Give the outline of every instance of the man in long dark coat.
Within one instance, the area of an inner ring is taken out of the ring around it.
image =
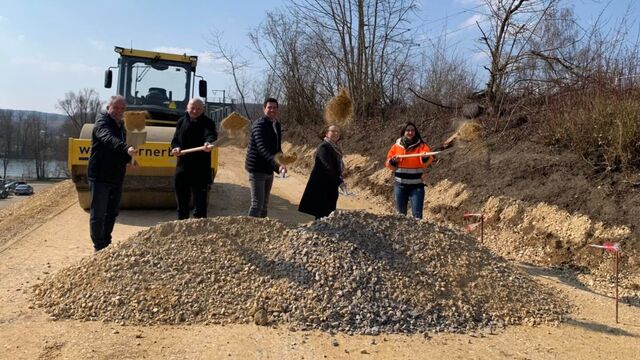
[[[214,122],[204,114],[204,102],[198,98],[194,98],[189,101],[186,114],[178,120],[175,133],[171,144],[173,154],[178,157],[175,176],[175,187],[177,202],[178,219],[188,219],[190,214],[190,199],[192,195],[195,209],[193,214],[194,218],[207,218],[207,204],[209,188],[212,182],[211,155],[212,144],[216,141],[218,136]],[[201,146],[205,148],[201,151],[182,154],[181,151]]]

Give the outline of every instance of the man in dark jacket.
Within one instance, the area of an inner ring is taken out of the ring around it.
[[[198,98],[192,98],[187,105],[187,113],[179,119],[171,145],[173,153],[178,157],[175,178],[175,187],[178,209],[178,219],[188,219],[190,212],[189,202],[192,195],[195,209],[193,214],[195,218],[207,218],[207,204],[209,188],[212,182],[211,155],[212,143],[217,140],[217,134],[215,123],[204,114],[204,102]],[[182,150],[203,146],[203,150],[189,153],[182,154]]]
[[[126,107],[125,99],[121,96],[114,96],[109,101],[106,114],[100,114],[93,127],[91,153],[88,166],[88,178],[91,196],[90,217],[90,235],[96,252],[110,245],[112,239],[111,235],[119,209],[126,167],[137,150],[126,143],[126,132],[123,125],[123,118]]]
[[[249,178],[251,189],[251,206],[248,215],[254,217],[267,217],[268,203],[273,181],[274,173],[281,173],[283,174],[287,172],[286,166],[278,164],[274,156],[281,152],[281,146],[282,132],[280,123],[277,119],[278,107],[278,103],[276,99],[272,98],[267,98],[263,104],[263,109],[265,116],[255,120],[252,126],[245,164],[245,168],[249,173]]]

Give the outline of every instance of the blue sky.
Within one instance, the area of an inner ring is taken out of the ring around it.
[[[282,0],[191,1],[139,0],[97,0],[83,1],[61,0],[0,0],[0,108],[61,112],[54,107],[66,92],[89,88],[97,90],[104,101],[115,90],[102,88],[104,69],[116,64],[117,57],[113,50],[114,45],[144,49],[198,55],[200,60],[198,72],[208,80],[209,89],[231,89],[231,78],[221,70],[223,65],[213,58],[207,40],[212,30],[224,30],[225,41],[254,59],[252,71],[258,73],[261,69],[260,63],[251,51],[247,33],[262,21],[267,10],[282,6]],[[480,0],[422,0],[417,23],[429,37],[447,33],[448,42],[460,52],[477,61],[483,61],[473,40],[479,37],[477,30],[472,24],[478,15]],[[567,4],[573,5],[581,20],[587,24],[593,22],[601,9],[607,6],[605,14],[613,23],[631,5],[630,12],[640,19],[640,1],[628,0],[565,0]],[[632,32],[638,33],[638,22]]]

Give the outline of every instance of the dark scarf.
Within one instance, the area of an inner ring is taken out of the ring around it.
[[[337,144],[333,142],[327,137],[326,136],[323,140],[331,145],[333,149],[337,152],[340,158],[342,158],[343,154],[341,147]]]
[[[343,153],[341,147],[337,144],[332,141],[327,137],[325,137],[324,140],[326,142],[331,146],[338,155],[338,157],[340,168],[340,173],[342,174],[344,168],[344,164],[342,159],[343,157]]]
[[[400,145],[402,145],[405,149],[409,149],[409,148],[414,146],[417,145],[423,141],[419,138],[420,137],[415,136],[410,140],[404,136],[403,136],[400,141]]]

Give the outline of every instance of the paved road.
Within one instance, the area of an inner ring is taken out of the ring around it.
[[[0,199],[0,210],[11,206],[15,204],[25,200],[31,196],[23,196],[9,195],[9,197],[5,199]],[[26,182],[34,188],[34,193],[37,193],[41,191],[54,184],[56,182],[44,181],[28,181]]]

